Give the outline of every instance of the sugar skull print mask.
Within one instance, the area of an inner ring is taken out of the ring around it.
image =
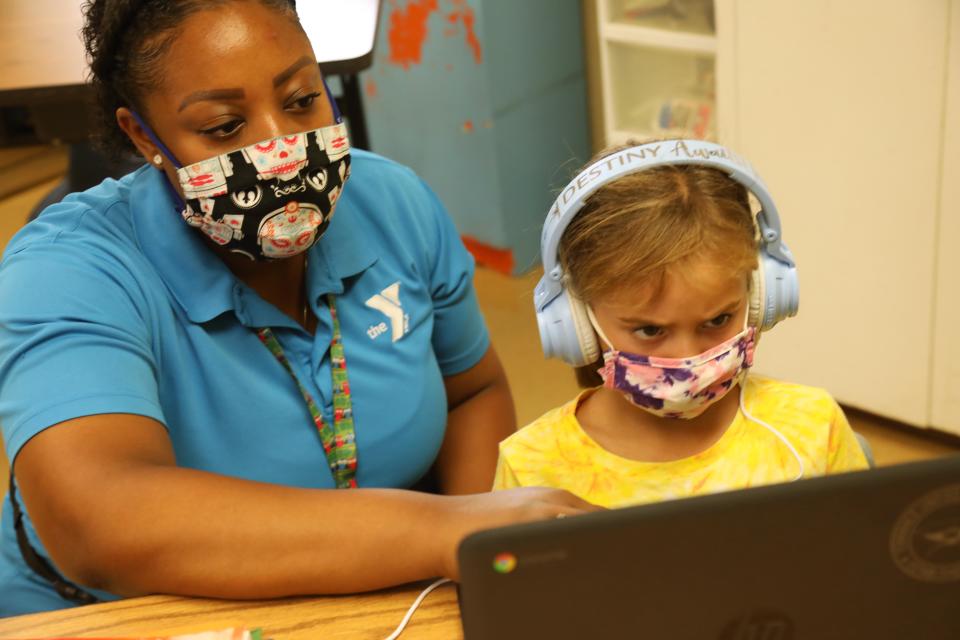
[[[255,260],[268,260],[286,258],[305,252],[316,243],[328,227],[338,199],[350,171],[349,143],[344,123],[338,123],[324,128],[274,138],[179,168],[176,173],[185,199],[182,215],[187,224],[198,229],[217,244]]]
[[[604,352],[604,366],[598,371],[606,387],[619,391],[632,404],[660,417],[688,419],[698,417],[711,405],[725,396],[733,387],[742,382],[753,363],[756,341],[756,328],[747,326],[742,332],[698,355],[687,358],[661,358],[629,353],[613,349]],[[591,322],[599,335],[607,344],[611,344],[597,324],[592,311],[588,311]]]

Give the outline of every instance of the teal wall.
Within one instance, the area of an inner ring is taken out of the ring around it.
[[[489,245],[513,251],[515,273],[524,271],[537,264],[540,226],[555,192],[561,188],[575,167],[587,159],[589,148],[579,0],[384,0],[374,64],[361,78],[371,149],[412,167],[427,181],[445,203],[460,232]]]

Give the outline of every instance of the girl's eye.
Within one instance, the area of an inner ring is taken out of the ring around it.
[[[300,110],[305,110],[312,106],[317,98],[321,96],[320,92],[315,92],[301,97],[288,104],[287,108],[294,108]]]
[[[641,340],[651,340],[658,337],[662,334],[663,330],[662,328],[654,325],[647,325],[634,330],[634,334]]]
[[[243,125],[243,120],[235,119],[226,122],[215,127],[200,130],[201,134],[219,138],[223,138],[228,137],[233,134]]]
[[[729,321],[732,315],[728,313],[723,313],[706,322],[705,325],[709,328],[720,328],[726,325]]]

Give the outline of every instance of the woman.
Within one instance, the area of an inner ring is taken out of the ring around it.
[[[15,503],[5,504],[0,572],[0,615],[43,610],[91,601],[73,587],[100,599],[155,592],[237,598],[360,591],[437,575],[456,576],[456,544],[471,530],[588,510],[589,505],[560,490],[528,489],[489,495],[499,443],[515,426],[504,373],[490,344],[472,290],[472,265],[437,199],[409,170],[366,152],[351,153],[295,10],[284,0],[90,0],[84,33],[109,142],[132,144],[149,166],[53,205],[9,243],[0,272],[0,420],[15,476]],[[444,495],[404,492],[433,467]]]

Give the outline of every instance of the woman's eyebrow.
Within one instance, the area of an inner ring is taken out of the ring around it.
[[[273,85],[275,89],[287,81],[291,77],[301,68],[308,65],[313,65],[317,64],[314,59],[306,55],[304,55],[283,71],[276,75],[273,80]]]
[[[178,112],[195,102],[209,100],[222,100],[241,99],[245,97],[244,89],[238,88],[232,88],[230,89],[220,89],[195,91],[184,98],[179,107]]]

